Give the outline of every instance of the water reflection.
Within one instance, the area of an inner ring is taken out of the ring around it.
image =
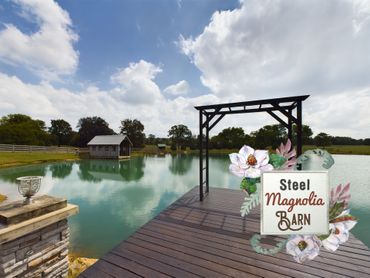
[[[24,166],[9,168],[1,169],[0,180],[13,183],[16,183],[16,178],[22,176],[45,176],[46,174],[47,169],[48,165],[44,164],[40,164],[36,165]]]
[[[103,180],[128,181],[139,181],[144,175],[144,170],[145,166],[144,157],[139,157],[134,159],[120,161],[118,160],[86,160],[80,161],[79,166],[79,174],[80,179],[84,181],[99,182]]]
[[[50,165],[50,170],[52,174],[52,177],[55,178],[63,179],[70,175],[72,171],[73,165],[71,162],[61,162],[63,163],[58,163]]]
[[[171,156],[171,162],[169,166],[169,168],[170,172],[176,175],[184,175],[188,173],[191,168],[192,164],[193,156],[191,155],[184,155],[178,154],[180,155],[175,155]]]
[[[99,257],[121,241],[129,236],[140,227],[193,187],[199,183],[199,159],[195,156],[175,156],[167,155],[163,157],[154,156],[138,157],[123,161],[111,160],[83,160],[70,163],[61,163],[43,164],[5,169],[0,170],[0,193],[7,195],[11,201],[20,197],[15,184],[16,177],[26,175],[39,175],[44,176],[40,193],[66,198],[72,203],[79,205],[80,211],[78,215],[70,218],[71,236],[71,250],[87,257]],[[335,157],[336,164],[330,169],[331,185],[348,182],[352,182],[352,199],[351,203],[352,213],[361,219],[352,231],[369,246],[370,242],[368,235],[369,224],[365,221],[369,218],[369,201],[370,194],[368,165],[370,157],[352,156]],[[229,160],[227,156],[210,156],[210,185],[214,186],[239,189],[240,178],[228,172]],[[349,167],[348,161],[356,167]]]

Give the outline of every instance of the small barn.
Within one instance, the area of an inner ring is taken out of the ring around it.
[[[132,147],[132,143],[127,135],[97,135],[87,144],[89,149],[89,153],[91,158],[106,158],[115,159],[126,158],[130,157]]]

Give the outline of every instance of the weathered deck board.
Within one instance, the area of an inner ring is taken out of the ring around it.
[[[110,251],[91,267],[82,273],[81,277],[251,277],[370,277],[370,250],[360,241],[351,235],[349,241],[343,245],[334,253],[322,250],[319,257],[314,260],[300,264],[296,263],[289,254],[284,251],[274,256],[258,254],[251,247],[249,238],[260,230],[260,214],[259,209],[254,209],[244,220],[240,216],[239,209],[244,196],[237,190],[213,188],[203,202],[198,202],[198,188],[195,187],[160,214],[141,228],[137,232]],[[273,245],[280,237],[271,237],[264,241]]]

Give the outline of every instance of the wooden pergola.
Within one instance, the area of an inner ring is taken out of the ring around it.
[[[198,106],[194,107],[199,111],[199,193],[200,201],[203,201],[205,194],[208,194],[209,190],[209,131],[218,124],[225,115],[232,114],[236,114],[262,112],[266,112],[269,114],[281,124],[288,129],[288,138],[292,140],[292,128],[294,123],[297,127],[297,157],[302,153],[302,102],[310,96],[308,95],[268,99],[241,102],[218,104],[212,105]]]

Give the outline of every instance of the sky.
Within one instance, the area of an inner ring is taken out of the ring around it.
[[[166,136],[171,125],[186,124],[195,135],[198,130],[198,115],[193,106],[308,94],[309,98],[303,104],[303,122],[311,127],[315,134],[323,131],[332,135],[368,138],[370,134],[370,0],[341,0],[333,1],[311,0],[240,0],[155,0],[99,0],[1,0],[0,5],[0,117],[12,113],[22,113],[45,121],[48,126],[51,119],[66,119],[75,130],[79,118],[90,116],[99,116],[105,119],[115,131],[119,131],[120,121],[127,118],[138,119],[144,124],[146,135]],[[241,126],[248,133],[275,121],[268,115],[257,113],[225,117],[212,132],[212,136],[228,126]]]

